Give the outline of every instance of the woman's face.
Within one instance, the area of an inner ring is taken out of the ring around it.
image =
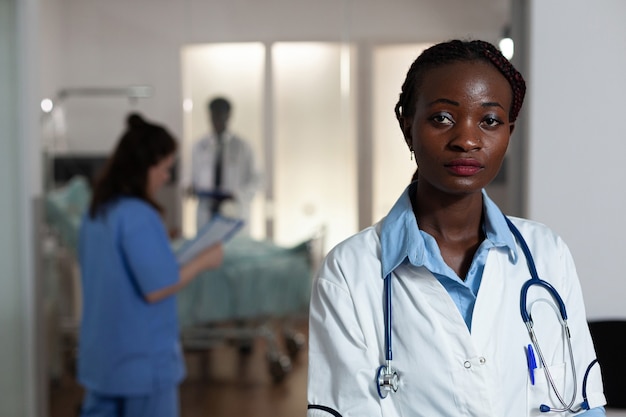
[[[148,173],[148,195],[152,198],[156,197],[157,193],[170,178],[170,172],[175,160],[175,155],[171,154],[161,160],[156,164],[149,168]]]
[[[493,66],[481,61],[469,62],[456,62],[430,69],[424,73],[416,100],[414,117],[403,120],[404,134],[406,142],[414,151],[419,170],[419,187],[450,194],[462,195],[479,191],[492,181],[498,173],[505,154],[513,127],[508,117],[512,99],[511,87],[505,77]]]

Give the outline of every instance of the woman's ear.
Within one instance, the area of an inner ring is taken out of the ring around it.
[[[405,141],[409,147],[410,148],[412,148],[412,121],[409,119],[403,117],[399,119],[399,122]]]
[[[509,126],[510,131],[509,134],[511,135],[513,132],[515,127],[515,123],[510,123]]]

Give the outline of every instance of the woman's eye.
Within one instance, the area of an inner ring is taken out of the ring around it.
[[[432,117],[431,120],[439,124],[449,125],[453,124],[453,122],[450,116],[443,114],[439,114]]]
[[[499,125],[503,123],[500,120],[493,117],[488,117],[483,120],[483,124],[484,124],[489,127],[494,127]]]

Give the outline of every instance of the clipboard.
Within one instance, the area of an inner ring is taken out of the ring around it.
[[[215,214],[198,232],[194,238],[183,243],[175,253],[176,258],[179,264],[184,264],[188,262],[208,247],[220,242],[224,243],[231,239],[243,226],[244,222],[242,219],[230,218]]]

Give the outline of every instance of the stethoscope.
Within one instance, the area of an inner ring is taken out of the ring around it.
[[[565,305],[557,290],[549,283],[539,278],[531,252],[521,233],[509,219],[505,216],[508,226],[520,245],[526,259],[531,278],[522,285],[520,297],[520,312],[529,334],[532,345],[538,354],[541,366],[552,390],[560,403],[560,407],[551,407],[542,403],[539,408],[541,412],[562,412],[569,411],[576,413],[584,409],[589,410],[586,388],[588,375],[593,365],[597,363],[597,359],[591,362],[585,373],[582,387],[583,401],[575,410],[573,407],[576,395],[577,378],[569,328],[567,324],[567,314]],[[557,387],[545,360],[533,328],[533,321],[527,307],[527,296],[529,288],[536,285],[543,287],[552,297],[558,308],[561,326],[566,337],[574,385],[571,398],[566,402],[564,396]],[[381,399],[386,398],[390,392],[397,392],[400,381],[398,373],[391,365],[392,357],[392,338],[391,329],[392,325],[391,278],[391,272],[384,278],[384,314],[385,336],[385,363],[377,368],[376,381],[377,391]]]

